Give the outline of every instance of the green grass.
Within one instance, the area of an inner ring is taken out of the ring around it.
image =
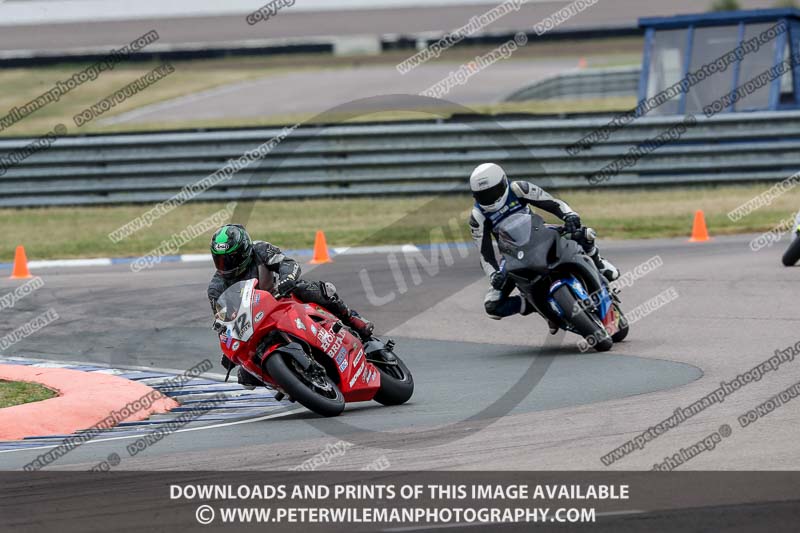
[[[325,230],[329,246],[342,246],[437,242],[468,239],[466,223],[471,200],[467,195],[432,197],[360,199],[324,199],[297,201],[274,201],[240,205],[233,221],[246,224],[254,238],[268,240],[284,248],[310,248],[317,229]],[[764,207],[735,223],[726,218],[728,212],[769,188],[769,183],[745,186],[665,188],[661,189],[564,191],[560,196],[581,214],[584,223],[597,229],[600,237],[620,239],[689,236],[695,209],[704,209],[711,235],[766,231],[797,210],[796,199],[792,194],[784,194],[771,205]],[[138,256],[147,253],[172,235],[222,209],[223,203],[189,203],[166,215],[149,227],[114,245],[108,234],[153,206],[12,209],[1,209],[0,262],[10,262],[16,245],[25,245],[29,259]],[[207,252],[209,232],[181,247],[180,253]],[[451,222],[458,231],[436,229],[449,227]]]
[[[0,408],[8,407],[21,404],[39,401],[51,398],[57,395],[52,390],[37,384],[21,382],[0,381]]]

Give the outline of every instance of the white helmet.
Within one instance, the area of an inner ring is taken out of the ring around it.
[[[499,165],[492,163],[484,163],[475,168],[470,177],[470,186],[473,196],[479,205],[485,210],[489,212],[493,212],[499,210],[505,203],[509,195],[508,182],[505,172]]]

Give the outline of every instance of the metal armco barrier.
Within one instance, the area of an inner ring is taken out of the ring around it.
[[[633,67],[622,67],[602,69],[578,70],[557,75],[540,81],[518,90],[506,97],[504,101],[522,101],[546,99],[611,97],[626,96],[636,97],[641,71],[639,66]]]
[[[564,148],[609,121],[609,117],[588,119],[506,120],[495,122],[338,125],[321,128],[298,128],[264,159],[199,195],[198,200],[219,200],[361,196],[366,195],[407,195],[466,191],[467,178],[476,164],[488,161],[502,163],[511,177],[530,180],[550,188],[617,187],[782,180],[800,169],[800,111],[724,114],[708,119],[699,116],[697,125],[678,139],[644,156],[633,166],[599,185],[592,185],[587,178],[634,147],[679,122],[683,117],[640,117],[596,145],[571,157]],[[278,134],[280,128],[197,132],[130,134],[59,138],[50,149],[34,154],[0,176],[0,207],[150,203],[164,200],[222,167],[229,158],[236,158]],[[29,143],[30,139],[0,140],[0,157],[5,157]]]

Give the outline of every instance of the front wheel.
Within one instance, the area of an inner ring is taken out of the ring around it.
[[[613,340],[601,322],[589,313],[578,301],[574,294],[566,285],[561,285],[552,296],[558,305],[564,313],[566,320],[585,338],[589,345],[593,347],[599,352],[608,351],[613,345]]]
[[[370,361],[378,370],[381,376],[381,384],[380,388],[376,394],[374,400],[384,405],[399,405],[408,401],[413,394],[414,388],[414,381],[411,373],[403,361],[397,355],[393,354],[396,364],[372,359]]]
[[[611,337],[614,342],[620,342],[626,338],[629,332],[630,325],[627,319],[619,308],[619,306],[614,302],[615,310],[619,314],[618,329]]]
[[[782,262],[784,266],[791,266],[795,265],[800,258],[800,233],[796,233],[795,239],[792,242],[789,247],[785,252],[782,257]]]
[[[279,351],[269,357],[265,364],[266,371],[273,379],[291,398],[307,408],[323,416],[329,417],[338,416],[344,410],[345,402],[343,395],[335,384],[320,368],[313,366],[308,370],[304,370],[290,355]]]

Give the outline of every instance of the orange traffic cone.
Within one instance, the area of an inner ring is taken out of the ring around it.
[[[697,210],[695,214],[691,237],[688,242],[704,242],[710,240],[707,229],[704,214],[702,210]]]
[[[328,249],[325,236],[322,230],[318,230],[316,234],[312,260],[311,260],[310,264],[318,264],[331,263],[332,261]]]
[[[27,279],[33,277],[30,272],[28,267],[26,254],[23,245],[16,246],[13,268],[10,279]]]

